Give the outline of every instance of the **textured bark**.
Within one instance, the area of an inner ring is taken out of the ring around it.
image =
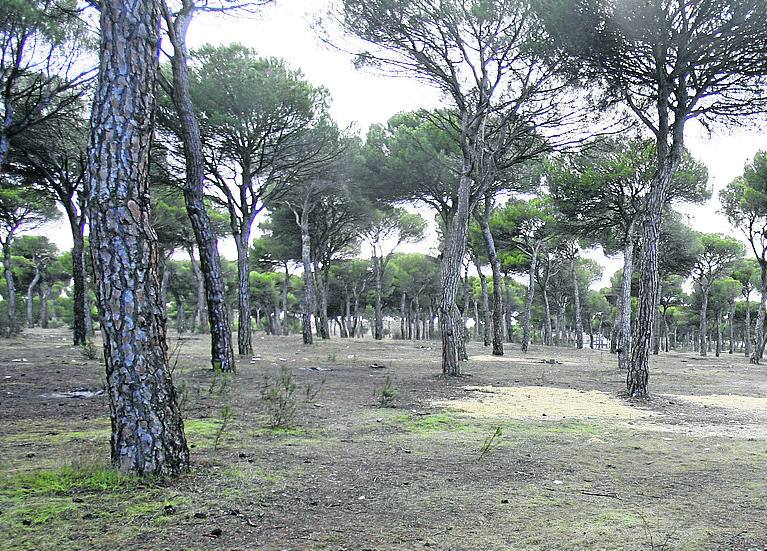
[[[35,270],[35,275],[28,286],[27,291],[26,307],[27,323],[27,328],[33,328],[35,324],[33,313],[33,302],[35,289],[40,281],[41,277],[39,268],[36,265]]]
[[[205,277],[201,270],[194,253],[194,249],[190,247],[188,251],[190,259],[191,268],[197,284],[197,295],[193,326],[197,326],[197,332],[204,334],[208,332],[208,319],[206,311],[206,306],[207,302]]]
[[[734,354],[735,338],[734,326],[735,308],[735,302],[733,301],[730,305],[728,314],[729,330],[729,343],[728,354]]]
[[[580,290],[577,276],[576,263],[575,259],[573,259],[572,266],[573,288],[573,294],[575,317],[576,345],[577,349],[582,349],[584,345],[583,332],[584,334],[581,311]]]
[[[319,333],[322,339],[326,340],[330,338],[329,330],[328,307],[328,275],[327,268],[321,268],[315,263],[316,285],[316,295],[318,299],[317,307],[319,322]]]
[[[304,290],[304,297],[302,303],[302,335],[304,344],[313,344],[313,337],[311,325],[312,314],[314,311],[315,298],[314,293],[314,279],[312,271],[311,248],[311,239],[309,231],[309,216],[308,201],[305,201],[304,207],[300,214],[294,211],[295,217],[301,231],[301,250],[303,270]]]
[[[87,293],[84,251],[84,230],[86,219],[84,212],[77,213],[75,206],[70,199],[64,206],[68,217],[73,240],[72,255],[73,301],[73,342],[74,346],[86,344],[88,330],[86,316],[87,303],[86,298]]]
[[[550,275],[548,264],[547,262],[540,282],[544,312],[542,344],[550,346],[553,345],[553,333],[551,319],[551,312],[548,291],[548,283]]]
[[[747,294],[746,299],[746,307],[744,329],[744,340],[745,356],[750,357],[752,351],[751,330],[751,319],[750,298]]]
[[[237,252],[238,299],[238,355],[252,355],[253,351],[252,342],[250,291],[248,252],[249,233],[246,227],[244,233],[238,233],[234,235]]]
[[[537,267],[538,255],[541,246],[540,242],[536,242],[532,248],[530,258],[530,265],[525,310],[523,320],[523,331],[521,348],[522,352],[526,353],[529,347],[532,312],[532,308],[535,286],[535,276]]]
[[[763,356],[765,345],[765,333],[764,329],[767,306],[767,264],[760,262],[760,290],[761,298],[757,316],[755,331],[755,344],[749,361],[754,364],[759,364]]]
[[[633,264],[634,244],[633,239],[629,237],[624,246],[624,250],[623,254],[624,258],[623,273],[621,284],[621,288],[619,318],[617,337],[617,342],[618,364],[619,368],[628,371],[631,357],[631,283],[633,272]]]
[[[96,277],[106,364],[106,377],[112,425],[111,459],[120,472],[144,476],[174,474],[188,467],[189,454],[180,413],[168,363],[164,316],[159,294],[157,238],[150,224],[148,170],[154,103],[154,85],[158,70],[160,14],[158,1],[126,2],[122,0],[101,0],[100,5],[101,36],[99,80],[94,96],[88,152],[88,181],[90,217],[90,236]]]
[[[660,311],[660,305],[662,293],[662,281],[659,281],[657,296],[657,302],[653,327],[653,334],[652,341],[653,339],[652,354],[657,355],[659,354],[661,338],[661,330],[660,332],[661,322],[659,313]]]
[[[19,332],[16,310],[16,293],[15,280],[12,269],[11,242],[10,236],[2,243],[3,253],[3,260],[4,274],[6,282],[6,307],[7,311],[6,316],[6,334],[9,336]]]
[[[184,10],[174,21],[164,5],[169,38],[173,47],[171,62],[173,81],[172,98],[181,126],[186,167],[186,179],[184,187],[184,198],[186,208],[198,247],[201,271],[204,281],[207,306],[207,313],[211,336],[211,363],[214,369],[232,373],[236,368],[232,343],[230,317],[227,305],[223,278],[215,234],[204,203],[205,166],[198,122],[194,112],[190,93],[187,60],[186,33],[194,10]]]
[[[500,260],[498,257],[493,236],[489,226],[489,218],[492,206],[486,197],[484,212],[479,220],[487,251],[492,273],[493,301],[492,322],[493,335],[492,335],[493,355],[502,356],[504,353],[503,343],[504,333],[504,322],[503,318],[504,308],[504,304],[502,286],[502,277]]]
[[[629,396],[635,398],[647,397],[647,388],[649,377],[649,355],[659,282],[659,245],[663,207],[666,201],[666,193],[681,156],[683,145],[681,136],[675,136],[674,151],[669,157],[666,144],[658,144],[658,156],[659,160],[657,173],[647,197],[646,213],[643,223],[639,304],[629,369],[627,376],[627,391]]]
[[[700,356],[707,356],[707,339],[708,335],[707,318],[708,292],[709,290],[707,286],[701,288],[702,301],[701,301],[699,329],[700,333]]]
[[[44,329],[48,329],[49,316],[48,301],[50,293],[50,288],[47,282],[43,280],[39,288],[39,296],[40,306],[39,319],[40,327]]]
[[[481,289],[482,311],[483,318],[482,323],[482,328],[483,346],[490,346],[492,342],[492,332],[491,314],[490,310],[487,277],[481,272],[481,267],[475,257],[475,265],[476,265],[479,277]],[[477,327],[479,327],[479,323],[478,314],[475,312]],[[477,305],[475,301],[475,311]]]

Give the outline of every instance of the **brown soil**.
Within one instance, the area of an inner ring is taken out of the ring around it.
[[[193,457],[193,470],[177,480],[146,482],[126,480],[100,485],[85,476],[66,481],[67,473],[100,473],[108,462],[109,421],[100,361],[85,359],[64,330],[33,330],[14,340],[0,342],[0,535],[0,549],[477,549],[766,549],[767,542],[765,461],[767,454],[767,377],[762,366],[750,366],[742,355],[701,358],[678,352],[653,358],[650,401],[638,403],[623,400],[624,377],[608,352],[536,347],[525,357],[511,344],[504,359],[492,358],[479,343],[471,343],[465,378],[447,379],[440,376],[438,343],[334,339],[304,348],[297,337],[256,337],[257,359],[242,358],[235,378],[218,377],[208,370],[206,338],[195,334],[171,343]],[[284,365],[291,369],[297,386],[298,413],[290,429],[268,430],[268,410],[260,394],[266,377],[273,379]],[[395,408],[377,408],[378,396],[388,375],[396,388]],[[221,430],[227,410],[234,416]]]

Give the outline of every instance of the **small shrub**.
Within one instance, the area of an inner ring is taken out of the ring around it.
[[[389,375],[388,374],[385,378],[383,387],[378,394],[379,407],[395,407],[394,402],[398,395],[398,391]]]
[[[287,367],[282,367],[279,378],[273,379],[266,377],[261,392],[261,397],[267,409],[269,417],[269,427],[276,428],[280,427],[285,428],[289,427],[295,416],[297,409],[297,400],[295,395],[297,387],[291,369]]]
[[[489,453],[500,445],[503,436],[501,427],[497,426],[492,434],[485,438],[480,450],[478,461],[482,459],[485,455]]]
[[[83,357],[89,360],[94,360],[98,358],[98,349],[92,340],[89,339],[81,346],[80,350]]]

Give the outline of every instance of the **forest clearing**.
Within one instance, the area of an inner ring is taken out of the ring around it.
[[[439,376],[439,346],[433,341],[342,339],[302,346],[300,337],[254,336],[260,355],[239,360],[236,378],[209,370],[207,335],[169,335],[172,363],[191,453],[191,471],[173,480],[156,481],[120,476],[109,465],[109,412],[101,360],[86,358],[65,330],[30,330],[0,344],[0,549],[89,549],[761,549],[767,546],[765,460],[767,452],[767,377],[742,354],[703,357],[675,351],[654,359],[654,395],[646,402],[627,401],[619,394],[626,378],[607,351],[532,346],[527,356],[512,348],[503,358],[490,356],[479,343],[469,342],[470,359],[461,378]],[[279,428],[269,428],[274,408],[263,395],[266,377],[274,387],[285,366],[293,376],[295,416]],[[381,403],[387,377],[390,400]]]

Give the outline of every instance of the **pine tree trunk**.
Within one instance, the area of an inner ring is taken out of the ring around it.
[[[50,289],[47,282],[43,280],[40,285],[39,290],[39,300],[40,304],[39,321],[40,327],[43,329],[47,329],[49,325],[49,319],[48,300],[50,292]]]
[[[683,147],[681,138],[676,137],[670,153],[666,143],[658,143],[658,170],[647,197],[646,210],[643,226],[639,296],[639,305],[629,368],[627,375],[627,394],[633,398],[646,398],[649,375],[649,355],[654,314],[658,302],[659,272],[659,245],[663,208],[666,202],[666,193],[679,161]],[[667,139],[664,133],[663,140]]]
[[[482,301],[483,321],[482,325],[483,343],[484,346],[490,346],[492,341],[491,335],[493,332],[493,326],[491,322],[491,314],[489,304],[489,297],[487,277],[482,273],[480,264],[476,256],[473,256],[475,265],[477,269],[481,287]],[[501,343],[501,353],[502,351],[502,341]]]
[[[722,330],[722,316],[721,309],[717,309],[716,314],[716,335],[715,356],[719,358],[722,348],[722,339],[723,335]]]
[[[746,309],[745,313],[744,334],[744,340],[745,356],[750,357],[752,352],[751,331],[751,317],[750,300],[750,296],[746,294]]]
[[[504,354],[503,344],[504,332],[504,304],[502,286],[502,278],[500,261],[498,257],[493,236],[489,226],[489,219],[492,208],[492,204],[486,196],[483,215],[479,219],[485,243],[492,272],[493,299],[492,322],[492,337],[493,355],[500,356]]]
[[[177,312],[176,323],[177,332],[180,334],[186,333],[186,314],[184,300],[183,296],[179,293],[174,293],[174,297],[175,299]]]
[[[511,284],[509,276],[507,274],[504,278],[504,290],[505,294],[504,307],[504,314],[506,329],[506,338],[507,342],[513,342],[513,318],[511,308]]]
[[[314,311],[315,302],[314,281],[312,270],[311,247],[311,239],[309,231],[309,201],[306,197],[301,214],[295,213],[296,219],[301,231],[301,252],[303,269],[304,291],[304,297],[302,303],[302,335],[304,344],[313,344],[313,337],[311,325],[312,315]]]
[[[765,334],[764,329],[767,306],[767,263],[760,262],[760,290],[761,298],[757,316],[755,332],[755,345],[750,358],[750,362],[754,364],[759,364],[762,358],[765,346]]]
[[[194,316],[195,320],[192,326],[196,325],[197,330],[200,334],[204,334],[208,332],[208,327],[206,309],[206,292],[205,279],[196,258],[194,254],[194,249],[190,247],[188,251],[190,259],[191,268],[197,284],[196,295],[197,295],[195,312]]]
[[[702,298],[701,302],[699,326],[700,336],[700,356],[707,356],[707,339],[708,335],[707,316],[708,294],[709,290],[708,286],[704,287],[701,284],[701,292]]]
[[[544,310],[542,344],[549,346],[553,346],[553,333],[551,319],[550,303],[549,301],[548,288],[547,284],[541,285],[542,299]],[[548,279],[548,277],[543,281],[546,283]]]
[[[8,336],[19,333],[16,311],[16,294],[15,279],[13,274],[11,254],[11,243],[12,237],[8,236],[2,245],[3,251],[3,258],[4,274],[6,281],[7,300],[6,329]]]
[[[320,269],[315,263],[316,285],[316,289],[318,298],[319,328],[319,332],[322,339],[326,340],[330,338],[329,330],[328,311],[328,280],[327,267]]]
[[[535,278],[539,251],[541,246],[540,242],[536,242],[532,248],[530,258],[531,262],[529,272],[528,286],[525,310],[523,320],[523,331],[521,349],[523,353],[528,352],[532,317],[532,309],[535,286]]]
[[[618,365],[620,369],[628,371],[631,357],[631,284],[633,273],[633,265],[634,243],[633,238],[628,238],[624,246],[624,262],[622,279],[621,283],[620,312],[617,339]]]
[[[575,259],[573,259],[572,267],[573,287],[573,294],[575,317],[576,345],[576,349],[583,349],[584,344],[583,331],[584,333],[581,311],[581,307],[579,283],[577,275],[576,264]]]
[[[730,305],[728,316],[729,326],[729,345],[728,354],[734,354],[734,346],[735,338],[734,326],[735,306],[735,302],[733,301]]]
[[[35,265],[35,274],[32,280],[28,286],[27,293],[26,307],[27,323],[27,328],[33,328],[35,324],[33,313],[33,302],[35,290],[41,278],[39,267]]]
[[[285,267],[285,274],[282,285],[281,294],[281,308],[283,313],[285,317],[284,322],[282,326],[282,335],[287,336],[289,332],[288,315],[288,296],[290,281],[290,274],[287,265]]]
[[[101,0],[100,5],[101,37],[99,77],[93,104],[88,152],[88,204],[90,208],[90,239],[96,277],[106,364],[106,376],[112,424],[111,451],[112,462],[121,473],[148,476],[175,474],[188,468],[189,454],[180,413],[168,363],[164,313],[160,301],[160,284],[157,271],[158,251],[155,233],[150,224],[148,175],[154,104],[154,86],[158,70],[160,14],[158,1],[128,2],[121,0]]]
[[[87,339],[86,304],[86,296],[84,246],[84,238],[83,233],[86,220],[84,215],[77,216],[74,212],[74,206],[70,205],[67,209],[73,241],[72,254],[73,303],[73,344],[76,346],[85,344]],[[70,208],[73,212],[69,213]]]
[[[248,228],[241,228],[239,233],[234,236],[237,252],[238,299],[238,355],[252,355],[253,351],[252,342],[250,291],[248,250],[249,232]]]
[[[186,209],[198,248],[200,268],[204,286],[207,308],[197,310],[201,317],[206,310],[211,337],[211,364],[214,370],[233,373],[236,368],[233,349],[231,325],[216,237],[204,202],[205,164],[198,122],[194,111],[189,88],[189,76],[187,60],[186,32],[193,16],[194,10],[183,9],[174,19],[165,11],[169,39],[173,47],[171,62],[173,81],[172,98],[181,126],[186,172],[183,191]],[[204,320],[200,319],[200,333],[204,332]]]
[[[653,326],[653,335],[652,339],[653,343],[652,350],[652,355],[658,355],[660,350],[661,333],[660,332],[661,322],[659,313],[660,311],[660,301],[662,294],[662,280],[659,280],[657,298],[657,302]]]
[[[383,327],[382,304],[382,283],[383,259],[377,256],[373,256],[372,260],[375,282],[375,312],[374,335],[374,340],[383,340]]]

